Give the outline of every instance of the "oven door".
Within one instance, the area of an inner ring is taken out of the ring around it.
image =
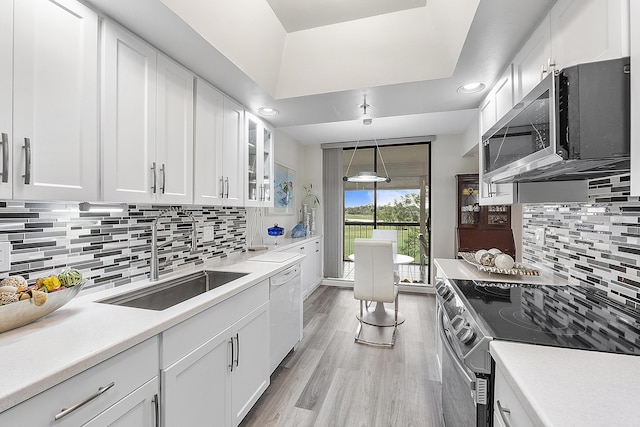
[[[479,386],[483,389],[482,393],[486,393],[487,379],[478,378],[475,373],[468,369],[459,358],[452,343],[452,333],[447,329],[448,323],[445,319],[444,310],[439,310],[438,327],[442,349],[442,406],[444,419],[446,427],[483,427],[491,425],[491,420],[488,413],[489,409],[488,405],[476,403],[476,390]]]

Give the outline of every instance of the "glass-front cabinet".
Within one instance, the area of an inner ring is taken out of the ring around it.
[[[456,176],[457,186],[457,215],[456,244],[455,253],[477,251],[475,250],[496,248],[514,257],[516,256],[515,249],[515,244],[511,227],[511,210],[509,205],[493,205],[485,206],[481,205],[481,194],[482,190],[478,174],[461,174]]]
[[[273,129],[256,117],[248,113],[246,114],[247,130],[246,128],[247,141],[247,157],[246,184],[247,188],[246,197],[246,206],[273,207],[273,178],[274,154]]]
[[[480,206],[480,191],[479,178],[478,174],[462,174],[456,176],[457,183],[458,199],[458,228],[510,228],[510,206],[506,205],[502,205]]]

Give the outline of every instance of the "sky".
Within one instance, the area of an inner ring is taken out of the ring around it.
[[[373,202],[373,190],[349,190],[345,192],[345,207],[355,207],[374,203]],[[378,205],[384,205],[392,203],[403,195],[415,192],[415,190],[378,190]]]

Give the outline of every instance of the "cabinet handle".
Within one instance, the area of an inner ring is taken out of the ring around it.
[[[500,417],[506,427],[512,427],[511,424],[507,418],[505,414],[510,414],[510,410],[507,408],[503,408],[499,400],[496,401]]]
[[[229,179],[227,176],[225,179],[225,187],[226,189],[224,198],[229,198]]]
[[[542,80],[547,72],[548,71],[544,63],[541,67],[540,76],[540,80]]]
[[[163,163],[160,170],[162,175],[162,185],[160,189],[161,189],[161,194],[164,194],[165,192],[166,180],[166,173],[165,164]]]
[[[8,164],[9,158],[8,160],[9,152],[8,141],[8,137],[7,133],[2,133],[1,137],[1,141],[0,143],[2,147],[3,152],[2,159],[3,170],[2,171],[2,183],[8,183]]]
[[[158,394],[154,394],[154,396],[152,400],[153,408],[154,412],[155,426],[158,427],[160,426],[159,417],[159,401]]]
[[[231,368],[231,372],[233,372],[234,354],[234,344],[233,337],[232,337],[229,342],[231,345],[231,364],[228,366]]]
[[[115,382],[111,382],[111,383],[103,387],[99,387],[97,391],[93,394],[82,401],[66,409],[64,408],[54,417],[54,421],[57,421],[76,410],[95,399],[100,396],[115,385]]]
[[[23,147],[25,151],[25,174],[23,175],[24,179],[24,184],[28,186],[31,182],[31,143],[30,138],[24,138],[25,142]]]
[[[238,367],[239,363],[239,352],[240,354],[239,347],[239,335],[240,334],[236,333],[236,367]]]
[[[151,188],[153,193],[155,194],[157,191],[157,181],[156,166],[156,162],[153,162],[152,165],[151,169],[153,173],[153,184]]]
[[[225,195],[224,188],[224,176],[221,176],[219,180],[220,188],[221,189],[220,196],[222,198],[224,198],[224,193]]]

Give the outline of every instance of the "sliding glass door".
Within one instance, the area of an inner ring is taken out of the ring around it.
[[[429,210],[429,159],[430,147],[428,143],[421,144],[381,146],[378,153],[376,147],[358,148],[354,153],[353,149],[343,149],[343,162],[345,174],[351,160],[349,175],[354,175],[361,171],[374,171],[381,175],[385,175],[383,162],[391,179],[391,183],[364,183],[344,182],[344,206],[343,261],[348,262],[348,255],[353,252],[353,242],[356,237],[370,238],[374,229],[388,229],[397,231],[398,239],[398,253],[410,256],[414,259],[413,263],[405,268],[400,268],[402,282],[406,284],[423,284],[429,276],[429,232],[428,228]],[[345,268],[345,277],[350,273],[348,264]]]

